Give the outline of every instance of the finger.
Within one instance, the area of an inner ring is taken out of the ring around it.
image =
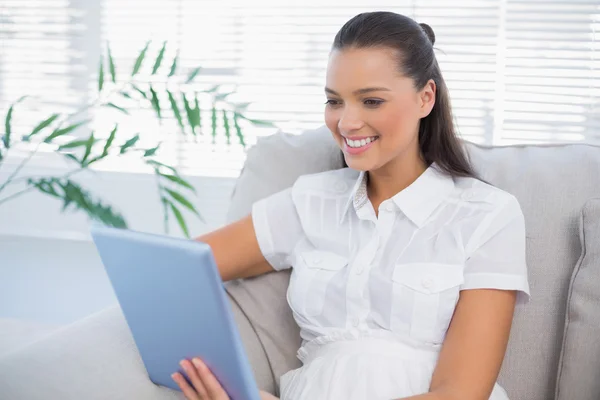
[[[207,391],[210,399],[219,400],[228,400],[229,397],[216,378],[205,364],[198,358],[194,358],[192,361],[199,373],[203,384]]]
[[[187,382],[183,376],[179,373],[175,373],[171,375],[172,378],[178,385],[187,399],[190,400],[201,400],[197,393]]]
[[[196,367],[188,360],[182,360],[180,363],[181,367],[183,368],[185,372],[192,384],[198,394],[200,399],[207,399],[205,400],[211,399],[208,394],[206,389],[200,377]]]

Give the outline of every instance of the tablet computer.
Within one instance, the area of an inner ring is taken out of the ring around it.
[[[220,275],[209,246],[200,242],[93,225],[91,232],[95,244],[149,376],[154,383],[178,390],[180,389],[170,376],[177,371],[183,372],[179,364],[180,360],[197,356],[205,362],[233,400],[260,400],[259,392],[230,308]]]

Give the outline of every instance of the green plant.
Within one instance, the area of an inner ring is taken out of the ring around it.
[[[220,92],[221,84],[200,90],[194,80],[201,73],[201,68],[194,68],[182,77],[179,73],[179,56],[175,55],[169,64],[165,64],[166,42],[162,46],[147,73],[142,77],[150,42],[139,52],[131,72],[126,79],[118,79],[116,66],[109,47],[100,62],[97,82],[98,94],[94,101],[68,115],[53,113],[27,132],[16,132],[13,122],[14,114],[28,97],[24,96],[13,103],[7,111],[0,143],[0,169],[4,166],[10,152],[16,149],[28,153],[0,185],[0,205],[34,190],[63,201],[63,211],[69,208],[86,213],[92,219],[114,227],[128,227],[125,218],[110,204],[94,195],[75,181],[74,176],[84,170],[92,170],[95,165],[112,157],[136,156],[154,172],[163,209],[165,228],[167,232],[169,218],[173,216],[184,234],[189,237],[189,230],[182,209],[186,209],[201,218],[200,214],[189,197],[196,195],[196,190],[174,167],[160,159],[160,141],[151,147],[141,147],[138,143],[143,136],[140,132],[128,132],[115,123],[110,131],[100,135],[92,130],[94,117],[82,120],[81,116],[106,107],[117,111],[127,118],[132,111],[144,107],[152,110],[158,125],[162,125],[166,112],[171,113],[177,124],[177,132],[165,133],[196,136],[210,134],[214,143],[219,132],[223,132],[229,145],[234,135],[242,146],[247,146],[242,127],[247,124],[260,125],[272,125],[268,122],[247,118],[244,114],[248,105],[229,102],[228,97],[235,92]],[[21,176],[23,170],[42,146],[67,159],[73,168],[64,174],[30,177]],[[200,95],[209,98],[207,107],[200,99]],[[7,193],[7,188],[15,186],[18,190]],[[204,120],[203,114],[211,116],[207,124]]]

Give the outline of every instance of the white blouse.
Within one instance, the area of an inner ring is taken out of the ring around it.
[[[438,171],[433,164],[414,183],[380,205],[377,218],[366,191],[366,174],[348,168],[300,177],[292,187],[255,203],[252,210],[252,218],[261,252],[276,271],[293,266],[287,298],[305,343],[319,337],[336,337],[352,331],[366,334],[386,331],[423,343],[435,345],[442,344],[461,291],[482,288],[519,291],[519,302],[527,301],[529,294],[525,253],[525,231],[523,214],[515,197],[501,190],[473,178],[452,178]]]

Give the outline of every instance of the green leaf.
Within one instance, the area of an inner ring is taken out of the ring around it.
[[[44,143],[51,143],[51,141],[58,137],[62,136],[71,132],[83,125],[87,124],[90,121],[83,121],[76,124],[74,124],[70,125],[65,128],[58,128],[53,131],[45,140],[44,138]]]
[[[160,142],[156,147],[145,150],[144,155],[144,157],[149,157],[154,156],[160,147]]]
[[[104,68],[103,59],[101,56],[99,68],[98,83],[98,91],[101,92],[103,88],[104,84]]]
[[[236,103],[232,104],[236,112],[242,112],[246,110],[251,103],[247,102],[245,103]]]
[[[113,58],[111,52],[110,46],[107,43],[107,49],[109,64],[109,70],[111,77],[112,82],[115,83],[116,83],[116,70]]]
[[[171,66],[170,71],[168,77],[172,77],[176,72],[178,61],[179,55],[179,51],[178,51],[175,57]]]
[[[37,125],[30,134],[25,137],[27,138],[23,140],[28,140],[33,136],[35,135],[53,123],[60,115],[61,114],[54,114],[48,118]]]
[[[120,148],[120,154],[124,154],[128,149],[135,145],[138,141],[140,139],[139,134],[136,134],[135,136],[125,142]]]
[[[151,102],[152,106],[156,113],[159,119],[162,119],[161,112],[161,110],[159,100],[157,94],[153,88],[154,87],[150,86],[151,98]]]
[[[211,119],[212,133],[213,143],[215,142],[217,133],[217,111],[216,106],[213,102],[213,105],[211,111]]]
[[[93,130],[86,142],[84,156],[82,157],[81,162],[82,166],[86,166],[90,163],[87,162],[89,157],[91,153],[92,148],[96,141],[94,137],[94,133]]]
[[[215,85],[210,89],[202,92],[207,93],[213,93],[217,92],[221,85]]]
[[[111,102],[103,105],[106,107],[108,107],[113,108],[127,115],[129,115],[129,112],[125,109],[121,107],[114,104],[114,103]]]
[[[246,144],[245,139],[243,133],[239,124],[239,116],[236,112],[234,115],[234,125],[236,132],[236,134],[239,140],[241,145],[246,148]]]
[[[196,130],[195,129],[197,125],[197,121],[196,120],[194,111],[191,107],[185,93],[182,93],[182,96],[188,122],[194,135],[196,134]]]
[[[219,94],[215,96],[215,101],[223,101],[229,96],[236,92],[231,91],[233,92],[230,92]]]
[[[59,151],[80,147],[83,147],[87,145],[88,141],[87,139],[85,140],[75,140],[60,146],[58,148]]]
[[[161,167],[171,170],[175,175],[177,173],[176,169],[173,167],[162,163],[155,160],[146,160],[146,163],[153,166],[155,170],[157,170]]]
[[[60,196],[54,187],[55,182],[55,178],[48,179],[38,179],[40,180],[28,179],[27,181],[28,185],[34,186],[40,191],[45,194],[50,195],[54,197],[60,197]]]
[[[162,62],[166,50],[166,46],[167,42],[165,41],[155,61],[152,71],[152,75],[155,75],[159,68]]]
[[[184,196],[179,193],[167,188],[164,189],[170,194],[172,198],[191,211],[199,217],[201,217],[200,216],[198,212],[190,201],[185,198]]]
[[[104,205],[101,200],[94,200],[90,193],[85,190],[75,182],[68,180],[64,181],[58,178],[42,178],[40,179],[29,179],[28,183],[43,193],[63,200],[63,211],[72,205],[74,210],[85,212],[91,219],[99,221],[105,224],[119,228],[127,228],[126,223],[122,215],[114,211],[111,206]]]
[[[275,126],[272,122],[263,120],[251,119],[243,117],[245,119],[254,125],[260,126],[271,127],[275,127]]]
[[[65,153],[64,156],[74,161],[78,164],[80,165],[81,163],[77,157],[74,154],[70,153]]]
[[[196,193],[196,189],[187,181],[177,175],[163,174],[159,172],[158,172],[160,176],[165,178],[181,186],[183,186]]]
[[[141,67],[145,57],[147,51],[150,44],[149,40],[138,56],[135,62],[133,70],[131,75],[132,77],[136,75],[139,71]]]
[[[194,100],[194,117],[196,121],[197,125],[200,129],[200,133],[201,131],[202,125],[201,112],[197,95],[196,95]]]
[[[132,84],[133,89],[137,91],[139,93],[147,100],[148,100],[148,96],[145,91],[144,91],[134,84]]]
[[[110,148],[115,138],[118,127],[117,123],[111,132],[108,139],[107,140],[103,149],[102,156],[103,157],[107,156]]]
[[[199,73],[202,68],[201,67],[197,67],[189,74],[185,82],[187,84],[191,83]]]
[[[168,202],[173,213],[178,222],[178,223],[186,237],[190,237],[187,225],[183,216],[179,210],[175,206],[172,202]]]
[[[2,138],[2,141],[6,149],[10,148],[11,143],[12,117],[13,111],[15,106],[26,98],[28,96],[23,96],[11,105],[7,113],[5,120],[5,133]]]
[[[132,99],[131,95],[125,91],[119,91],[119,94],[128,99]]]
[[[228,144],[231,144],[231,132],[229,123],[229,119],[226,110],[222,110],[222,117],[224,126],[225,134],[227,141]]]
[[[175,117],[182,131],[183,133],[184,131],[184,127],[180,111],[176,101],[172,93],[168,90],[167,91],[167,92],[170,104]]]

